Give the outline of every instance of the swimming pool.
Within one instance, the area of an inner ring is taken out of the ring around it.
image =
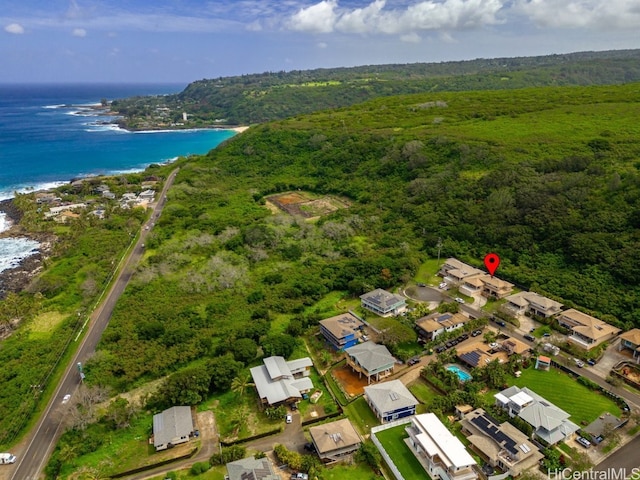
[[[446,366],[447,370],[454,372],[459,378],[462,382],[468,381],[472,379],[472,376],[468,373],[458,367],[459,366],[453,365],[448,365],[450,366]]]

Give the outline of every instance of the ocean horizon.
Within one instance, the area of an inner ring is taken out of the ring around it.
[[[111,175],[141,171],[151,164],[169,162],[181,156],[206,153],[236,133],[232,130],[210,129],[172,130],[132,132],[121,129],[111,122],[117,118],[105,115],[94,108],[103,98],[109,101],[140,95],[163,95],[181,92],[186,85],[182,84],[38,84],[24,85],[0,84],[0,200],[12,199],[15,194],[48,189],[70,182],[72,179],[98,175]],[[23,237],[0,239],[0,271],[16,267],[21,260],[37,252],[37,245]],[[5,214],[0,211],[0,232],[7,230],[11,225]]]

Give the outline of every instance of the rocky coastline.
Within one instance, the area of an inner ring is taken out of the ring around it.
[[[29,256],[22,260],[17,267],[5,270],[0,273],[0,300],[6,296],[9,292],[19,293],[28,287],[34,277],[42,270],[47,259],[51,257],[56,239],[53,234],[45,232],[28,232],[19,225],[22,218],[22,213],[15,205],[12,199],[0,201],[0,212],[4,212],[11,225],[10,228],[0,233],[0,238],[12,238],[17,237],[28,238],[39,242],[38,253]]]

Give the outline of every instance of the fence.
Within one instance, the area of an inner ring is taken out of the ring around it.
[[[381,443],[377,438],[375,434],[380,431],[383,431],[397,426],[411,423],[411,419],[403,419],[394,421],[378,426],[371,428],[371,439],[376,446],[380,452],[383,459],[397,480],[405,480],[386,451]]]

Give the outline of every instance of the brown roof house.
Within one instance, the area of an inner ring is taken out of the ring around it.
[[[604,342],[612,339],[619,334],[621,330],[603,321],[574,309],[570,309],[561,313],[557,318],[559,324],[572,331],[567,340],[571,343],[588,350]]]
[[[523,472],[537,465],[544,456],[528,437],[508,422],[499,423],[482,409],[478,408],[466,414],[461,422],[462,430],[471,444],[473,449],[477,452],[492,466],[499,469],[513,477],[517,477]]]
[[[421,337],[428,341],[435,339],[439,335],[445,332],[449,332],[462,327],[471,319],[459,313],[441,313],[435,312],[416,320],[416,326]]]
[[[380,316],[385,317],[394,316],[406,311],[406,302],[405,298],[399,295],[393,294],[382,289],[377,289],[360,296],[362,309],[364,308],[375,313]]]
[[[636,328],[631,330],[620,335],[620,343],[618,347],[619,351],[621,351],[624,349],[628,349],[632,351],[633,357],[637,363],[640,363],[640,329]]]
[[[554,316],[561,312],[562,304],[558,302],[533,292],[519,292],[506,297],[507,302],[503,305],[503,309],[507,310],[508,313],[515,315],[528,313],[534,315],[547,318]]]
[[[310,427],[309,432],[318,454],[321,460],[326,463],[336,462],[341,460],[345,456],[357,451],[362,441],[360,437],[349,420],[345,418],[337,421],[317,426]]]
[[[365,325],[359,317],[350,312],[328,318],[320,321],[320,329],[322,334],[335,350],[341,351],[357,344],[362,336],[362,330]]]
[[[482,291],[482,295],[488,298],[492,298],[501,299],[511,294],[513,290],[514,285],[506,281],[500,279],[496,277],[489,275],[484,275],[481,279],[483,283]]]
[[[351,367],[354,372],[358,372],[360,377],[364,374],[370,384],[372,378],[377,381],[393,373],[394,367],[396,360],[384,345],[380,345],[370,341],[368,341],[349,348],[345,350],[347,364]]]

